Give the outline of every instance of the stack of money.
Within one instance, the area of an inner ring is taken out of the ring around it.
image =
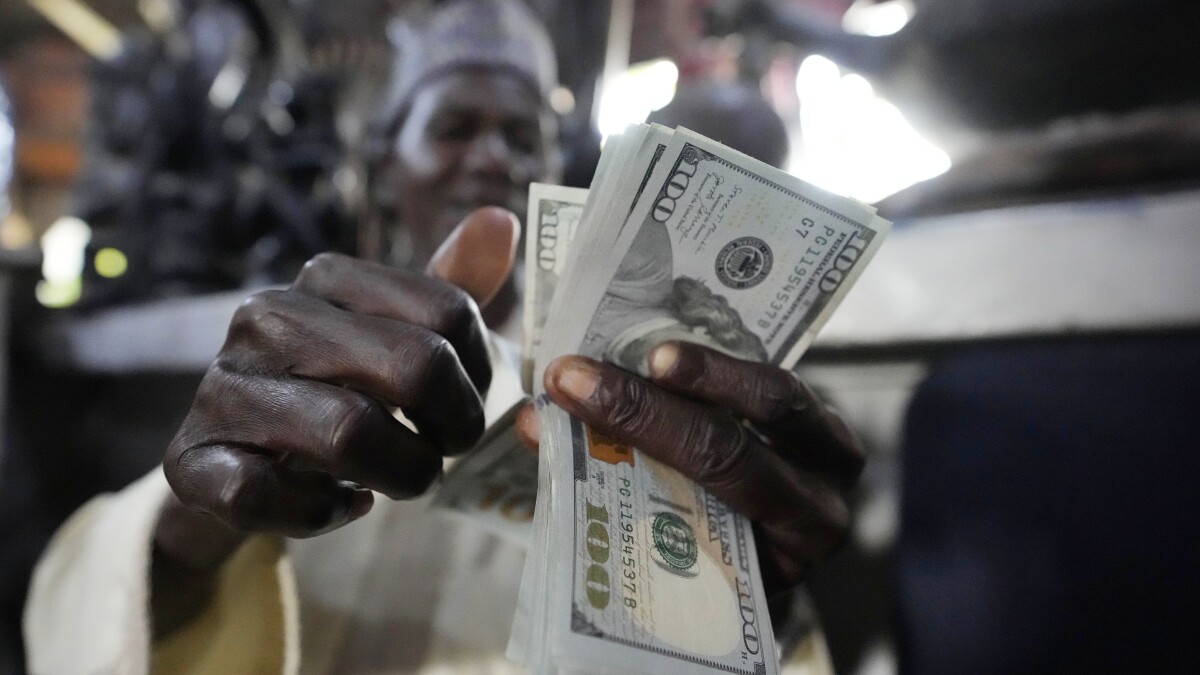
[[[777,673],[778,662],[750,523],[671,468],[589,429],[545,398],[541,376],[548,362],[563,354],[583,354],[646,376],[648,351],[668,340],[693,341],[741,358],[792,367],[875,252],[890,226],[867,205],[831,194],[687,130],[641,125],[608,140],[590,191],[535,184],[531,191],[527,237],[524,378],[538,406],[541,450],[536,460],[519,449],[510,429],[491,433],[481,451],[450,474],[439,503],[490,521],[496,531],[523,531],[530,546],[509,646],[509,656],[539,673]]]

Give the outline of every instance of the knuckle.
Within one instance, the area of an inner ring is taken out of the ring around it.
[[[629,376],[621,374],[614,395],[606,396],[604,421],[619,435],[635,441],[646,436],[661,421],[651,414],[653,408],[650,393],[645,384]],[[601,391],[607,390],[602,384]]]
[[[289,314],[290,304],[287,291],[271,290],[254,294],[241,304],[235,312],[230,327],[230,341],[257,337],[278,335],[292,328],[294,323]]]
[[[438,334],[429,334],[420,346],[420,354],[408,363],[408,375],[412,380],[418,391],[423,391],[440,382],[446,381],[457,367],[457,357],[454,349],[449,340]]]
[[[219,396],[214,395],[214,391],[228,387],[224,382],[231,374],[243,371],[248,360],[244,351],[227,343],[218,354],[206,372],[197,390],[197,393],[192,410],[205,410],[215,399],[219,400]]]
[[[237,362],[230,350],[224,349],[207,369],[198,388],[192,408],[193,415],[205,410],[215,401],[219,401],[229,394],[233,388],[240,372]],[[188,421],[192,421],[192,415],[189,415]]]
[[[330,277],[335,276],[342,267],[347,264],[349,257],[343,254],[331,252],[324,252],[316,255],[305,263],[298,275],[294,285],[299,286],[306,286]]]
[[[754,379],[753,400],[759,401],[760,408],[764,411],[762,422],[767,423],[780,423],[804,407],[801,403],[802,389],[798,379],[788,372],[780,370],[775,377],[762,377]]]
[[[178,463],[184,459],[189,449],[196,446],[195,439],[198,435],[200,424],[198,418],[202,414],[201,410],[206,405],[208,397],[206,384],[209,378],[206,376],[199,387],[192,407],[189,411],[167,447],[164,456],[164,466],[169,480]]]
[[[221,417],[219,413],[214,416],[215,400],[220,400],[209,392],[212,391],[202,383],[192,407],[172,439],[168,444],[163,459],[163,470],[168,482],[176,493],[183,497],[192,493],[191,486],[198,482],[205,470],[211,449],[218,445],[213,439],[213,420]]]
[[[336,420],[330,428],[329,436],[326,442],[331,466],[336,473],[343,473],[353,463],[359,440],[373,410],[374,406],[368,399],[358,396],[333,404],[332,418]]]
[[[438,300],[429,327],[432,331],[441,335],[451,337],[465,335],[471,331],[476,321],[477,312],[475,302],[464,291],[450,286]]]
[[[254,478],[253,468],[243,464],[230,474],[216,495],[212,507],[212,513],[234,529],[240,531],[251,531],[256,528],[258,519],[255,512],[254,503],[257,498],[257,482]]]
[[[164,456],[163,467],[164,474],[168,483],[177,495],[181,495],[181,500],[188,492],[185,487],[189,473],[186,467],[189,449],[181,439],[185,432],[181,429],[168,446]]]
[[[255,367],[245,363],[235,364],[230,356],[222,356],[212,364],[202,380],[191,405],[173,443],[185,443],[190,446],[201,447],[237,440],[232,437],[261,427],[267,420],[259,405],[271,394],[263,390],[263,380]]]
[[[695,473],[699,483],[711,486],[732,486],[741,482],[751,465],[753,448],[748,434],[743,431],[741,425],[731,422],[723,429],[707,419],[697,418],[691,422],[686,438],[688,447],[694,448]]]

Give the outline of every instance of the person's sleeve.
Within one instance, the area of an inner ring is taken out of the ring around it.
[[[56,533],[35,570],[25,610],[24,629],[29,673],[36,675],[76,673],[275,673],[295,671],[298,629],[293,575],[281,541],[270,537],[252,537],[222,568],[213,599],[199,617],[155,645],[152,639],[149,608],[151,547],[154,527],[169,490],[160,467],[119,493],[97,497],[78,510]]]
[[[250,538],[222,567],[214,596],[206,608],[198,617],[152,646],[151,672],[176,675],[289,674],[296,672],[299,660],[298,621],[294,578],[282,539],[260,535]]]
[[[23,625],[29,671],[35,675],[100,672],[126,674],[147,672],[151,630],[148,615],[150,540],[157,516],[169,490],[160,468],[118,493],[99,496],[83,506],[56,532],[34,572],[28,596]]]

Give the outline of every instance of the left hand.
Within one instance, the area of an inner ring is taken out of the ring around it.
[[[639,449],[700,484],[727,505],[747,516],[755,525],[764,583],[770,596],[786,592],[803,580],[808,567],[843,544],[849,530],[847,495],[864,466],[864,452],[843,421],[790,372],[771,365],[739,360],[695,344],[672,342],[658,346],[649,354],[650,381],[613,366],[579,356],[564,356],[551,363],[545,374],[545,388],[551,400],[592,428]],[[536,444],[536,420],[532,410],[525,410],[517,423],[520,434]]]

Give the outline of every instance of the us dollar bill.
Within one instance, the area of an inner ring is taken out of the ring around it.
[[[526,228],[525,287],[521,377],[525,392],[532,392],[534,357],[541,345],[541,337],[551,300],[565,269],[569,247],[582,216],[589,190],[537,183],[533,183],[530,189],[529,204]]]
[[[672,137],[610,253],[622,259],[614,274],[602,279],[579,277],[577,284],[601,284],[600,300],[581,318],[551,316],[556,335],[547,352],[585,354],[644,374],[649,350],[667,340],[693,341],[741,358],[792,367],[878,247],[889,226],[869,206],[825,192],[684,129]],[[553,486],[543,564],[552,577],[542,592],[549,607],[539,616],[547,652],[536,661],[537,669],[588,672],[720,672],[754,674],[779,672],[750,522],[684,476],[637,450],[600,435],[539,396],[542,447]]]
[[[528,548],[532,538],[532,524],[537,496],[538,460],[536,453],[525,447],[515,435],[515,418],[523,402],[517,404],[490,426],[473,451],[457,461],[447,472],[433,499],[432,506],[452,515],[463,518],[509,541]]]

